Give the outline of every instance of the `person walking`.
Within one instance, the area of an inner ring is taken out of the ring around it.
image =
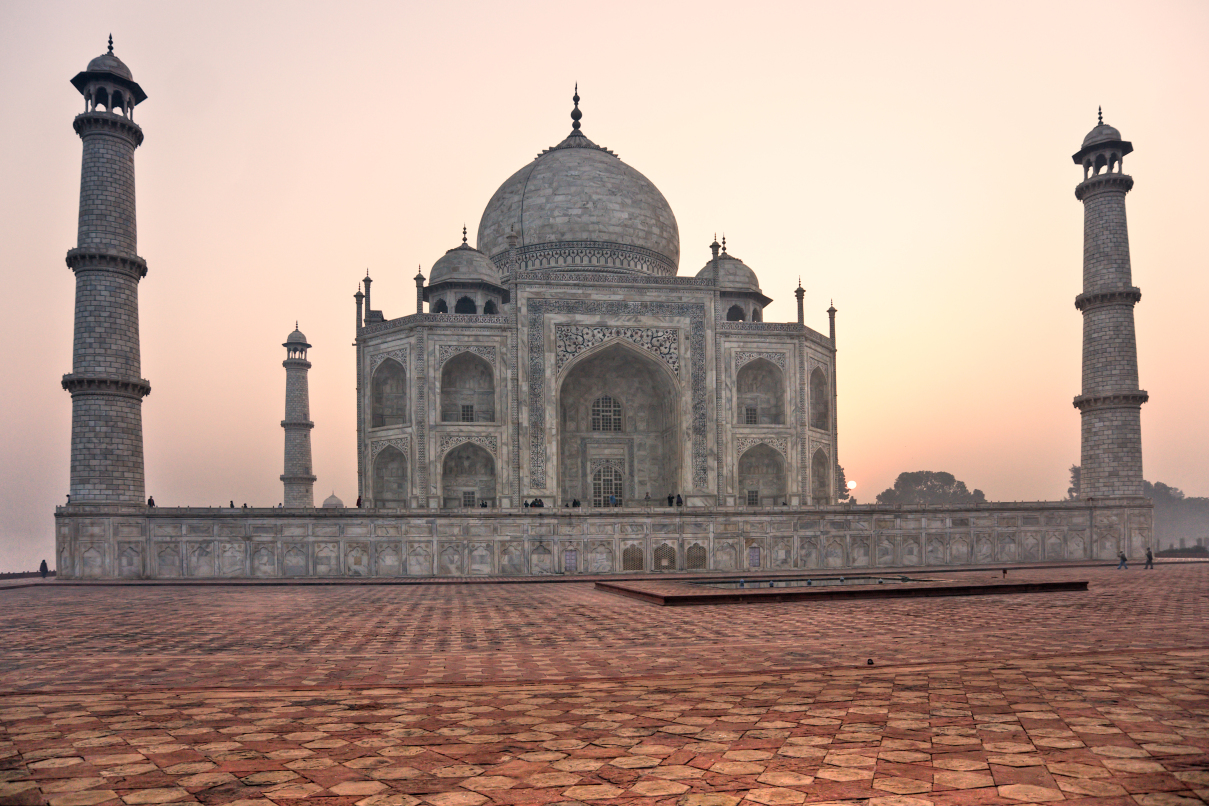
[[[47,563],[45,560],[42,560],[39,568],[39,572],[42,579],[47,579],[49,571]]]
[[[1146,553],[1146,557],[1145,561],[1144,570],[1153,570],[1154,566],[1153,562],[1153,554],[1151,548],[1147,546]]]
[[[1119,551],[1118,554],[1119,564],[1116,570],[1128,570],[1126,554],[1122,551]]]

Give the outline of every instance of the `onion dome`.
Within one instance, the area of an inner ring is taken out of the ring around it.
[[[721,288],[761,293],[758,278],[754,271],[738,258],[723,252],[717,259],[718,271],[716,285]],[[697,277],[713,279],[714,263],[712,259],[698,272]]]
[[[132,73],[125,63],[110,51],[95,58],[90,61],[86,69],[89,72],[106,72],[114,74],[129,81],[133,81]]]
[[[344,505],[341,499],[336,496],[334,492],[324,500],[321,506],[323,508],[343,508]]]
[[[428,282],[430,286],[445,282],[481,282],[496,285],[500,284],[499,272],[491,260],[479,250],[468,245],[464,228],[463,233],[463,243],[457,247],[449,250],[439,259],[433,265]]]
[[[575,93],[572,131],[562,142],[544,151],[505,181],[488,202],[479,225],[477,241],[480,251],[500,264],[509,248],[509,233],[516,233],[518,266],[576,270],[598,268],[619,269],[666,276],[677,274],[680,252],[678,225],[669,204],[655,184],[607,149],[595,144],[580,131],[579,95]]]

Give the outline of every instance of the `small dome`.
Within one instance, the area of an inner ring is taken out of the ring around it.
[[[97,57],[90,61],[87,67],[87,72],[108,72],[119,76],[129,81],[133,81],[132,73],[128,67],[117,57],[111,52],[109,52]]]
[[[322,508],[343,508],[344,505],[341,499],[336,496],[333,492],[330,496],[325,499],[322,504]]]
[[[738,258],[723,252],[718,258],[718,269],[717,286],[724,288],[760,292],[759,282],[755,272]],[[696,276],[703,278],[712,278],[713,264],[712,259]]]
[[[1082,144],[1083,149],[1094,145],[1107,142],[1119,141],[1122,139],[1119,130],[1109,125],[1101,123],[1091,130],[1085,138]]]
[[[308,346],[306,336],[300,332],[296,324],[296,327],[292,333],[288,335],[286,344],[302,344]]]
[[[459,246],[449,250],[435,262],[430,273],[428,284],[432,286],[443,282],[457,281],[468,282],[484,282],[499,286],[500,280],[498,271],[488,256],[464,242]]]

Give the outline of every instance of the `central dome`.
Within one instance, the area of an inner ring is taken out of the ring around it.
[[[507,273],[510,234],[516,234],[516,269],[621,270],[660,275],[676,275],[679,259],[679,236],[675,216],[663,195],[647,178],[606,149],[595,144],[578,130],[579,108],[572,113],[575,128],[565,140],[541,154],[506,180],[489,200],[478,228],[477,247]]]

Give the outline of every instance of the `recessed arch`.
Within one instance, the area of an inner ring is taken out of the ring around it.
[[[457,300],[454,309],[454,313],[463,314],[477,314],[478,310],[475,300],[468,296],[463,296]]]
[[[441,372],[441,421],[446,422],[495,422],[495,393],[493,367],[482,357],[472,352],[462,352],[446,361]]]
[[[748,505],[773,506],[779,505],[785,497],[787,478],[785,457],[767,444],[761,443],[750,447],[738,460],[738,494],[742,502]]]
[[[622,472],[616,467],[612,465],[602,465],[593,473],[592,484],[592,506],[597,507],[617,507],[624,505],[624,477]]]
[[[493,315],[498,313],[498,309],[495,300],[489,299],[484,303],[483,312],[486,315]]]
[[[811,462],[811,479],[812,503],[817,506],[832,504],[830,474],[830,465],[827,454],[824,449],[820,448],[814,452]]]
[[[442,298],[436,301],[432,308],[432,313],[448,314],[448,307],[445,299]]]
[[[465,442],[451,450],[443,457],[441,483],[443,508],[478,507],[483,501],[493,508],[496,498],[496,469],[494,457],[484,448],[471,442]]]
[[[761,358],[749,362],[741,367],[736,377],[737,415],[737,422],[742,425],[784,424],[784,380],[782,370],[769,360]]]
[[[762,322],[762,310],[758,307],[753,307],[751,317],[751,321],[756,322]]]
[[[375,428],[406,424],[408,420],[408,410],[406,370],[402,364],[393,359],[385,359],[374,372],[371,384],[371,427]]]
[[[109,94],[105,87],[98,87],[94,96],[94,109],[104,107],[107,112],[111,110]]]
[[[810,426],[817,429],[828,430],[830,426],[830,399],[827,378],[821,368],[816,368],[811,372],[809,385],[810,395]]]
[[[745,313],[741,305],[735,304],[728,309],[726,316],[726,321],[745,321]]]
[[[624,421],[621,402],[610,395],[603,395],[592,402],[590,413],[590,430],[597,432],[624,432]]]
[[[567,367],[558,386],[557,408],[560,420],[558,454],[560,473],[559,493],[563,500],[591,500],[595,459],[623,468],[626,498],[641,497],[648,491],[656,499],[684,491],[679,483],[682,445],[679,384],[665,363],[628,342],[618,338],[585,352]],[[603,408],[597,405],[604,397],[616,403]],[[610,430],[603,429],[607,418]]]
[[[372,499],[375,507],[405,509],[408,504],[407,475],[407,460],[405,455],[393,446],[388,446],[381,451],[375,459],[373,466],[374,490]]]

